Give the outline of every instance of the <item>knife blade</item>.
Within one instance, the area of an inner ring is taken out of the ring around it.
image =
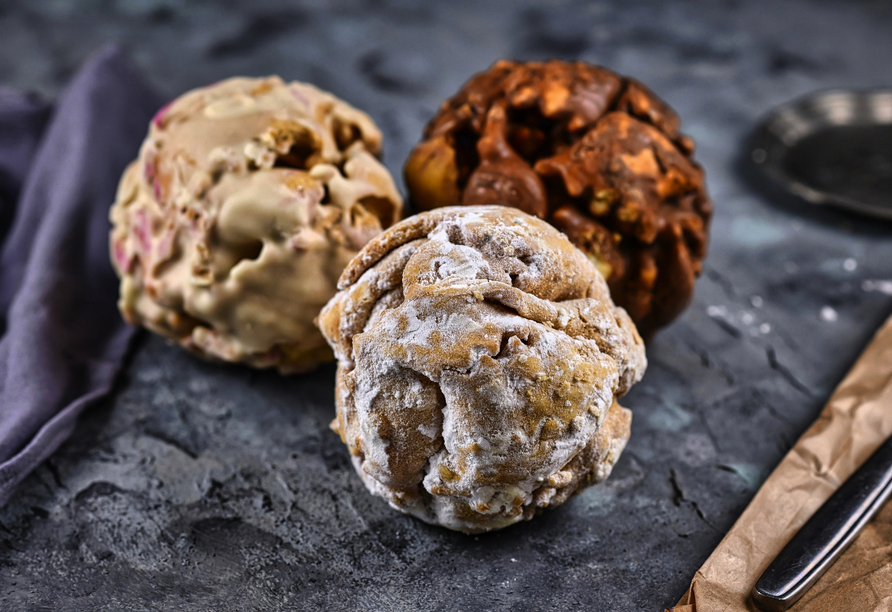
[[[875,515],[892,494],[892,437],[889,437],[839,488],[815,513],[792,538],[758,580],[752,593],[753,602],[764,612],[778,612],[791,607],[813,585],[854,540],[862,529]]]

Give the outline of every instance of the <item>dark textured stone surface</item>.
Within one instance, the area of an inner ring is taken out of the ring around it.
[[[141,0],[35,1],[0,5],[0,80],[54,97],[83,59],[107,41],[119,41],[166,96],[234,74],[269,74],[311,81],[368,110],[386,133],[386,164],[396,174],[427,118],[467,77],[499,58],[581,57],[642,80],[680,112],[683,130],[696,138],[716,210],[709,258],[692,307],[649,346],[649,373],[624,402],[635,411],[632,440],[610,480],[531,522],[477,538],[444,531],[399,514],[365,492],[338,438],[331,432],[333,367],[293,378],[201,362],[155,338],[143,337],[114,398],[89,412],[72,441],[28,479],[0,516],[0,610],[342,610],[563,609],[656,610],[673,603],[778,460],[812,419],[892,305],[892,226],[805,206],[753,186],[742,160],[744,138],[762,113],[791,98],[826,86],[892,86],[892,11],[886,2],[799,1],[594,3],[580,2],[312,2],[259,1],[244,6],[233,2]]]

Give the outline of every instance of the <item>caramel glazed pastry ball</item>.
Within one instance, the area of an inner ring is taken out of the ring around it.
[[[580,62],[517,63],[503,60],[472,78],[454,97],[446,101],[426,128],[423,141],[412,151],[404,170],[412,206],[422,210],[451,205],[506,204],[549,221],[580,247],[606,276],[614,301],[628,311],[645,340],[682,312],[689,302],[706,248],[711,205],[705,192],[702,169],[692,160],[693,142],[679,133],[679,121],[674,112],[643,85],[608,70]]]
[[[113,264],[121,280],[119,308],[127,322],[140,324],[202,356],[261,367],[276,366],[283,372],[299,371],[322,359],[331,359],[331,351],[312,322],[324,304],[335,294],[338,275],[364,244],[401,217],[402,201],[387,170],[378,160],[382,134],[367,115],[311,85],[271,77],[263,79],[236,78],[187,93],[157,113],[137,159],[125,170],[111,214],[113,226],[110,239]]]
[[[338,359],[335,428],[349,448],[356,470],[370,491],[388,500],[393,507],[428,522],[471,533],[497,529],[533,516],[539,509],[560,504],[578,490],[606,479],[627,441],[632,413],[615,402],[642,376],[646,365],[643,343],[626,312],[612,303],[604,278],[586,256],[549,224],[510,207],[447,207],[411,217],[372,240],[344,271],[337,294],[327,305],[318,320]]]

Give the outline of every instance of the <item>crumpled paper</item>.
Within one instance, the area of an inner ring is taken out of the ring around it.
[[[818,418],[793,447],[766,481],[741,516],[694,577],[689,589],[671,612],[715,612],[758,611],[750,596],[754,585],[769,564],[796,532],[823,503],[879,446],[892,432],[892,321],[891,317],[882,327],[832,396]],[[791,608],[791,612],[856,612],[892,610],[892,505],[890,501],[821,579]]]

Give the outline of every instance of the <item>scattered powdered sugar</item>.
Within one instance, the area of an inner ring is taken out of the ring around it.
[[[707,312],[708,316],[715,318],[722,318],[727,316],[727,308],[724,306],[718,306],[712,305],[707,308]]]
[[[733,313],[726,305],[712,305],[707,307],[707,315],[711,318],[721,320],[726,324],[738,329],[741,328],[751,336],[756,337],[760,335],[765,335],[771,332],[772,326],[767,322],[759,320],[765,315],[757,311],[740,310]],[[763,299],[759,296],[753,296],[750,301],[754,308],[761,308],[764,304]]]
[[[867,292],[877,291],[886,295],[892,295],[892,280],[868,280],[870,279],[862,281],[862,289]]]

